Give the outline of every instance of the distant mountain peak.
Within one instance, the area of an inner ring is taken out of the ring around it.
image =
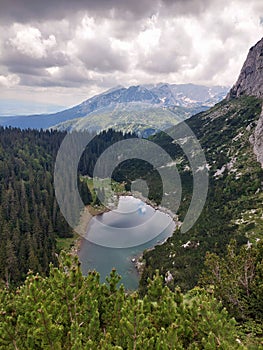
[[[263,37],[259,42],[250,49],[248,55],[242,68],[239,77],[237,81],[230,91],[227,96],[228,99],[231,98],[239,97],[243,95],[254,96],[261,98],[263,98]]]
[[[120,86],[116,86],[104,92],[94,96],[75,106],[57,113],[42,115],[43,116],[31,115],[21,118],[16,116],[5,118],[0,118],[0,125],[9,125],[24,128],[61,128],[63,130],[71,130],[81,126],[93,130],[99,131],[116,125],[132,123],[133,124],[150,124],[155,122],[156,130],[160,125],[162,129],[170,127],[180,120],[187,118],[192,114],[205,110],[209,107],[222,100],[226,95],[228,88],[216,87],[207,87],[191,84],[185,84],[181,85],[165,83],[161,83],[153,85],[135,85],[127,87]],[[84,118],[81,122],[78,118]]]
[[[103,92],[102,94],[107,94],[121,89],[125,89],[126,88],[122,85],[117,85]]]

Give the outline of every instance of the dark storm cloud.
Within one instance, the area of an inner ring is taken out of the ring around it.
[[[50,77],[40,76],[35,76],[21,75],[20,78],[20,84],[24,86],[48,87],[67,87],[71,88],[76,87],[80,87],[81,85],[79,81],[73,81],[59,80],[55,80]],[[85,81],[85,85],[87,85],[87,81]]]
[[[69,58],[61,52],[57,52],[47,56],[40,59],[37,59],[33,57],[29,57],[26,55],[18,52],[14,50],[5,50],[4,53],[0,59],[0,64],[5,65],[11,73],[23,74],[27,74],[38,75],[41,69],[57,66],[61,67],[69,63]]]
[[[20,74],[20,84],[25,86],[48,87],[62,87],[71,88],[84,86],[87,87],[92,85],[97,82],[90,78],[87,73],[78,71],[72,67],[64,67],[56,74],[55,78],[45,70],[43,69],[38,70],[38,75],[32,74]]]
[[[90,69],[95,71],[104,72],[110,72],[118,70],[119,71],[124,71],[127,69],[128,65],[127,59],[116,50],[113,50],[110,46],[108,41],[102,39],[99,43],[96,39],[94,40],[89,40],[82,42],[82,45],[80,53],[78,56],[85,65],[87,69]]]
[[[182,15],[192,15],[190,14],[198,15],[198,14],[203,12],[213,5],[213,3],[217,1],[215,0],[166,0],[162,0],[161,3],[164,7],[165,8],[164,12],[167,16],[170,12],[175,13]]]
[[[98,14],[104,14],[108,12],[112,9],[119,11],[126,11],[137,15],[141,14],[143,15],[151,9],[151,4],[154,6],[157,1],[146,0],[142,1],[135,0],[126,2],[121,0],[102,0],[98,1],[90,0],[55,0],[51,1],[49,0],[45,1],[31,0],[9,0],[11,1],[2,0],[0,1],[1,7],[0,17],[21,22],[25,22],[33,20],[60,19],[79,11],[85,11]]]
[[[72,15],[76,12],[87,12],[93,14],[104,16],[113,16],[121,13],[127,20],[130,16],[131,19],[150,16],[160,8],[168,8],[168,14],[170,7],[175,9],[178,14],[195,13],[202,11],[212,3],[208,0],[133,0],[129,1],[117,0],[56,0],[51,1],[49,0],[44,1],[38,0],[0,0],[0,18],[3,20],[14,20],[21,23],[36,20],[40,21],[48,19],[61,19]]]

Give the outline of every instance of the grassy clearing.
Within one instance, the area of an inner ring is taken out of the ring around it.
[[[64,250],[65,251],[70,251],[73,246],[74,246],[76,242],[79,237],[79,235],[78,234],[74,232],[72,237],[64,238],[59,238],[59,236],[56,240],[56,246],[58,251]]]
[[[85,176],[79,180],[87,182],[87,186],[88,186],[92,196],[92,202],[91,204],[87,206],[89,213],[93,216],[101,214],[109,210],[109,209],[102,205],[97,205],[95,204],[96,200],[96,193],[94,187],[94,183],[92,178]],[[57,250],[59,251],[63,250],[65,251],[69,251],[73,248],[72,247],[76,245],[76,242],[80,236],[75,232],[74,232],[72,237],[66,238],[57,238],[56,241]],[[111,179],[110,185],[111,183],[111,188],[112,190],[116,195],[125,192],[125,184],[123,183],[118,183],[112,180]],[[109,183],[109,179],[104,179],[100,181],[100,182],[102,186],[107,187]],[[87,226],[88,222],[85,222],[85,227]]]

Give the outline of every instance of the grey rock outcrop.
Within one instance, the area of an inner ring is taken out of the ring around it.
[[[263,98],[263,37],[256,45],[251,48],[249,52],[246,60],[242,68],[241,72],[237,81],[228,94],[227,99],[238,97],[243,95],[254,96],[261,98]]]
[[[258,162],[260,162],[263,169],[263,108],[259,119],[256,126],[255,131],[251,136],[250,139],[249,139],[253,146],[253,149],[254,153],[257,157]]]
[[[241,70],[241,72],[237,81],[228,94],[226,99],[236,98],[244,95],[251,96],[255,96],[259,98],[263,99],[263,37],[259,42],[250,49],[246,60]],[[257,157],[258,162],[260,162],[263,169],[263,108],[261,114],[254,132],[250,137],[250,142],[252,143],[254,152]]]

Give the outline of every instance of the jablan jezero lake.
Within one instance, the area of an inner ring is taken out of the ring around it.
[[[116,209],[93,217],[88,226],[86,238],[82,239],[78,255],[81,263],[83,273],[87,274],[89,270],[95,270],[99,272],[101,277],[101,281],[104,281],[106,276],[110,274],[112,268],[116,268],[117,271],[122,277],[121,283],[123,283],[126,289],[132,290],[138,288],[139,277],[138,272],[135,266],[135,259],[142,254],[145,249],[151,248],[167,239],[173,233],[176,224],[173,220],[170,215],[154,208],[140,200],[131,196],[121,196]]]

